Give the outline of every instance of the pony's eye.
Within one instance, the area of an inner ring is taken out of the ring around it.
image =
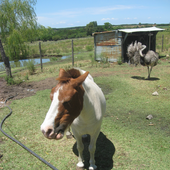
[[[66,102],[63,103],[64,106],[68,106],[69,102],[68,101]]]

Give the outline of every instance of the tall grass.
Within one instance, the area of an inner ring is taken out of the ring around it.
[[[162,55],[170,55],[170,30],[167,31],[159,32],[158,33],[156,39],[156,46],[157,52],[158,52]],[[162,49],[162,36],[164,36],[163,41],[163,52]]]
[[[53,41],[41,42],[41,48],[43,52],[43,55],[70,55],[72,52],[72,40],[70,39],[68,40]],[[74,45],[74,52],[77,53],[82,52],[89,51],[93,50],[93,37],[90,37],[86,38],[81,38],[73,39]],[[30,51],[32,52],[31,55],[35,55],[39,54],[39,42],[29,43]]]

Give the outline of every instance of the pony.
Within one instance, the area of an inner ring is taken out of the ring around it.
[[[60,69],[58,78],[55,80],[58,80],[58,84],[53,88],[52,88],[50,96],[51,100],[51,105],[41,126],[41,130],[45,137],[49,139],[55,139],[57,140],[62,139],[65,133],[69,129],[70,125],[75,138],[77,142],[78,158],[77,169],[84,169],[84,163],[83,154],[84,146],[82,140],[82,136],[87,134],[90,135],[90,143],[88,148],[90,153],[90,159],[89,164],[90,162],[89,170],[94,170],[98,168],[95,164],[94,154],[96,149],[96,141],[100,132],[102,121],[106,108],[106,101],[103,93],[99,86],[95,83],[92,77],[88,71],[81,70],[76,68],[73,68],[69,70]]]

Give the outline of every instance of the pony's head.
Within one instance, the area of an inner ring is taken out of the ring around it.
[[[85,72],[84,74],[81,74],[79,70],[75,69],[73,69],[66,71],[64,69],[60,69],[59,76],[57,79],[58,81],[58,85],[57,83],[56,87],[52,88],[50,96],[52,102],[50,107],[47,113],[44,121],[41,126],[41,130],[45,137],[49,139],[62,139],[66,130],[71,124],[76,117],[78,117],[83,107],[83,102],[84,90],[82,84],[88,75],[89,72]]]

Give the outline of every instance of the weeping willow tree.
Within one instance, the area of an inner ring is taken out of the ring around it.
[[[36,33],[37,24],[36,21],[36,14],[34,10],[34,7],[36,3],[36,0],[0,0],[0,29],[2,42],[4,43],[5,52],[7,56],[9,56],[10,61],[11,60],[18,60],[24,58],[28,55],[28,47],[25,43],[25,42],[30,41],[32,41]],[[2,59],[4,58],[3,56]]]

